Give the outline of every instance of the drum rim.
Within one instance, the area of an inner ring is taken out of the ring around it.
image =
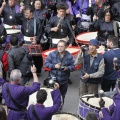
[[[86,101],[83,101],[82,96],[80,99],[84,104],[93,108],[95,108],[95,109],[100,111],[101,110],[100,107],[97,107],[87,103]]]
[[[51,49],[43,51],[42,54],[42,55],[44,58],[48,56],[49,55],[44,54],[47,52],[51,50],[57,50],[57,48],[51,48]],[[79,53],[80,51],[80,47],[76,46],[72,46],[67,48],[74,48],[79,49]],[[78,52],[74,52],[74,54],[76,53]]]
[[[74,114],[69,112],[64,112],[60,113],[62,112],[58,112],[53,115],[62,114],[67,114],[72,115],[77,118],[79,119],[79,115]]]
[[[76,41],[79,43],[89,44],[89,41],[79,40],[77,39],[79,35],[82,35],[88,33],[96,33],[98,31],[94,32],[83,32],[79,34],[75,37]],[[97,37],[97,36],[96,35],[96,37]]]

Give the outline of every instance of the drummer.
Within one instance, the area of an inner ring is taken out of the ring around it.
[[[8,0],[8,4],[7,5],[5,1],[4,0],[0,9],[0,15],[2,15],[2,16],[4,20],[3,19],[4,26],[6,29],[7,30],[8,29],[12,31],[17,29],[20,30],[20,29],[15,20],[15,17],[16,13],[20,12],[21,11],[19,10],[23,8],[20,8],[21,7],[16,4],[16,0]],[[7,37],[7,42],[11,41],[10,40],[10,36]],[[19,35],[19,39],[21,39],[21,35]]]
[[[24,15],[21,13],[17,13],[16,16],[16,21],[20,26],[21,24],[21,30],[25,44],[28,44],[30,47],[31,43],[33,45],[39,45],[40,47],[40,42],[42,34],[42,29],[40,20],[36,19],[33,18],[33,10],[32,6],[26,6],[24,10]],[[33,56],[33,59],[35,63],[34,63],[37,68],[37,73],[41,73],[42,59],[42,57],[40,56]]]
[[[57,4],[57,15],[53,17],[51,17],[47,25],[46,26],[45,30],[50,36],[52,40],[51,41],[51,45],[52,43],[51,47],[54,48],[58,47],[57,46],[57,43],[61,40],[63,40],[67,42],[68,44],[69,42],[69,46],[72,46],[72,44],[74,41],[72,33],[71,34],[72,29],[72,25],[69,19],[65,17],[66,11],[66,4],[64,3],[61,3]],[[71,31],[70,28],[68,27],[71,27]],[[68,25],[69,23],[69,26]]]
[[[54,88],[55,90],[51,92],[52,97],[53,101],[53,106],[49,107],[46,107],[42,104],[46,101],[47,97],[47,93],[44,89],[43,91],[42,89],[38,91],[36,96],[37,100],[37,101],[36,105],[30,105],[30,107],[28,109],[28,119],[31,120],[37,120],[36,118],[38,117],[40,120],[51,120],[53,114],[57,112],[61,104],[61,96],[59,88],[59,84],[57,83],[55,83]],[[37,117],[33,114],[33,109],[34,111],[37,115]]]
[[[81,69],[80,74],[80,96],[82,96],[84,94],[94,93],[98,93],[98,84],[99,84],[104,73],[104,60],[102,56],[102,55],[98,54],[96,49],[97,49],[99,44],[97,40],[93,39],[91,39],[89,43],[89,49],[87,53],[86,50],[87,48],[84,46],[82,46],[81,50],[83,51],[79,53],[75,62],[75,65],[83,63],[83,69]],[[84,59],[84,63],[83,61]]]
[[[99,103],[102,108],[101,112],[102,110],[102,112],[99,113],[101,118],[101,120],[119,120],[120,118],[120,81],[117,82],[118,90],[118,94],[115,94],[113,98],[113,103],[110,107],[109,105],[109,108],[104,108],[104,106],[105,102],[103,102],[105,100],[101,100],[103,101],[101,102]]]

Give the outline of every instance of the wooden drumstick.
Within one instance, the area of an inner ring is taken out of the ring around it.
[[[100,101],[101,103],[102,99],[104,92],[105,91],[101,90],[99,92]]]

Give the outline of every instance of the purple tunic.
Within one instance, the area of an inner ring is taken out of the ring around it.
[[[107,108],[103,108],[102,111],[103,115],[103,119],[101,120],[120,120],[120,94],[118,94],[114,96],[113,99],[114,103],[109,107],[110,111],[108,110]],[[112,115],[110,115],[110,112],[111,111],[112,111]]]
[[[21,86],[17,84],[10,84],[9,82],[9,89],[13,99],[20,105],[24,106],[22,107],[27,107],[29,98],[29,95],[33,94],[35,92],[40,89],[40,83],[34,82],[32,86],[26,87],[28,86]],[[18,111],[10,110],[8,114],[8,119],[6,120],[18,120],[20,119],[27,120],[27,112],[25,111],[26,112]],[[10,98],[7,92],[6,91],[6,84],[7,84],[6,82],[3,86],[2,90],[3,96],[4,100],[5,98],[5,105],[6,103],[7,107],[12,108],[18,110],[18,109],[14,104]]]
[[[58,89],[51,92],[51,93],[53,101],[53,106],[51,107],[46,107],[43,105],[36,104],[35,106],[35,110],[37,114],[40,119],[41,120],[51,120],[52,116],[56,111],[57,113],[57,111],[59,108],[61,104],[61,99],[60,90]],[[33,115],[32,112],[32,106],[31,104],[28,110],[28,120],[36,120]]]

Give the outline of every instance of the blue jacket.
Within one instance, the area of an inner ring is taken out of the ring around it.
[[[117,71],[116,71],[112,68],[114,68],[113,62],[113,58],[116,57],[119,59],[120,59],[120,49],[113,50],[113,51],[112,53],[112,49],[110,50],[105,52],[103,55],[105,62],[105,72],[103,78],[103,79],[110,80],[116,80],[118,77]]]
[[[52,52],[48,55],[48,56],[45,61],[45,67],[50,68],[51,69],[50,73],[51,75],[56,77],[57,82],[60,84],[65,84],[63,83],[67,82],[68,79],[70,75],[70,71],[73,71],[74,69],[74,63],[73,56],[67,51],[66,51],[64,56],[63,59],[61,59],[59,54],[57,50],[56,50]],[[57,63],[62,63],[62,66],[66,66],[67,68],[67,70],[65,71],[55,69],[55,64],[59,64]]]

